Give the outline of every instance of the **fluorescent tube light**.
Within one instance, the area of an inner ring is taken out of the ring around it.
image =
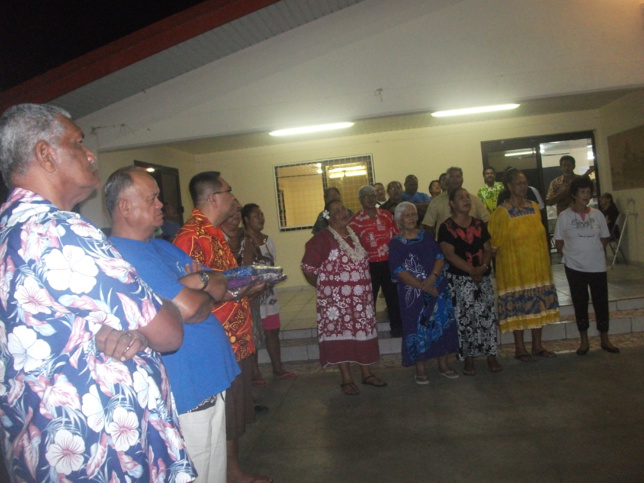
[[[439,111],[430,114],[434,117],[445,117],[452,116],[467,115],[481,113],[515,109],[519,107],[520,104],[505,104],[501,105],[485,106],[459,109]]]
[[[329,170],[329,173],[333,173],[346,171],[350,171],[365,170],[364,166],[352,166],[348,167],[343,167],[333,168]]]
[[[347,171],[332,173],[328,174],[330,179],[335,179],[347,177],[361,176],[365,176],[367,175],[367,171],[363,169],[362,170],[354,171]]]
[[[321,125],[308,126],[296,128],[284,129],[273,131],[268,134],[274,136],[284,136],[318,132],[334,130],[348,128],[355,124],[352,122],[340,122],[336,123],[333,123]]]
[[[523,156],[534,155],[534,151],[535,150],[531,149],[530,150],[512,151],[505,153],[504,156],[507,157]]]

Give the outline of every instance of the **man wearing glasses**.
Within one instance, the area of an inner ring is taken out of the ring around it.
[[[269,482],[269,477],[244,473],[239,464],[238,441],[245,431],[246,424],[254,421],[255,415],[252,394],[252,376],[251,357],[255,352],[252,334],[252,315],[247,297],[259,292],[265,288],[265,284],[259,284],[238,295],[229,292],[222,302],[214,306],[213,313],[222,324],[232,345],[241,373],[232,383],[226,394],[227,472],[229,481],[246,481]],[[194,207],[190,217],[175,237],[174,244],[204,266],[216,271],[222,271],[234,268],[238,265],[221,228],[222,223],[232,215],[236,208],[236,200],[228,183],[215,170],[196,174],[189,183],[189,189]]]

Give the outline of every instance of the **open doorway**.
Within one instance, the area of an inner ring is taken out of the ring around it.
[[[154,178],[158,185],[160,192],[159,197],[160,201],[164,203],[164,230],[167,222],[177,229],[183,225],[184,219],[183,220],[184,209],[181,198],[179,173],[178,169],[154,164],[135,160],[133,165],[143,167]]]

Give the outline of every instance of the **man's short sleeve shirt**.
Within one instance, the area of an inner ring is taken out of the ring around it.
[[[94,336],[105,325],[120,330],[144,327],[156,316],[160,302],[96,227],[75,213],[62,211],[35,193],[22,189],[15,189],[0,210],[0,405],[5,435],[3,445],[9,472],[16,480],[55,481],[148,481],[161,479],[190,481],[196,473],[185,451],[170,386],[159,354],[149,348],[124,362],[108,358],[96,348]]]
[[[211,270],[223,271],[237,267],[238,265],[220,227],[215,228],[200,210],[194,209],[190,218],[179,231],[173,243],[195,260]],[[252,336],[252,316],[248,300],[244,298],[239,301],[230,301],[214,305],[213,314],[222,324],[231,343],[237,360],[240,361],[255,353],[255,349]]]
[[[221,323],[211,314],[208,318],[198,323],[184,324],[184,337],[182,345],[178,350],[162,356],[173,388],[179,415],[195,408],[205,400],[228,389],[240,371],[229,342]],[[186,287],[179,280],[187,275],[186,266],[191,266],[193,260],[180,249],[169,242],[159,239],[144,241],[115,237],[109,239],[128,262],[132,263],[139,274],[153,289],[161,297],[172,300]]]
[[[373,219],[363,210],[358,211],[351,219],[349,225],[358,236],[362,245],[368,253],[370,263],[387,261],[389,256],[389,243],[392,238],[398,234],[398,229],[393,216],[390,212],[385,209],[376,208],[376,217]]]
[[[403,191],[402,196],[403,201],[407,201],[416,204],[429,203],[431,200],[431,198],[427,193],[417,192],[411,195]]]

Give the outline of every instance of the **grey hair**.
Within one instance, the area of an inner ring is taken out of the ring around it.
[[[373,186],[369,185],[363,185],[359,190],[358,194],[359,198],[363,198],[369,194],[375,194],[375,189]]]
[[[65,131],[65,127],[58,116],[62,116],[71,120],[71,115],[65,110],[55,106],[44,104],[20,104],[8,108],[0,117],[0,171],[7,186],[12,187],[12,176],[17,175],[24,175],[27,171],[35,153],[35,149],[38,142],[43,141],[56,146]]]
[[[407,207],[412,207],[415,212],[417,213],[417,209],[415,205],[411,202],[403,201],[396,206],[394,213],[394,217],[398,227],[402,227],[402,217],[403,213]]]
[[[133,185],[134,181],[131,175],[134,172],[145,172],[145,170],[137,166],[131,165],[118,169],[110,175],[105,185],[105,202],[106,208],[110,216],[113,217],[113,214],[122,192]]]

